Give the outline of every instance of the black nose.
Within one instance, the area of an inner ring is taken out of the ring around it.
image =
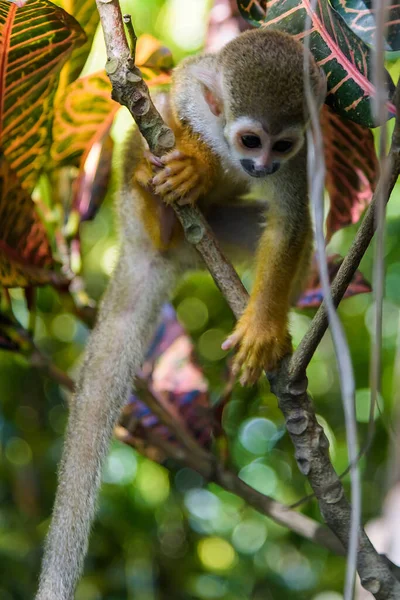
[[[243,168],[250,176],[260,178],[274,173],[280,168],[280,163],[276,161],[272,162],[271,165],[264,167],[260,168],[256,167],[253,160],[249,159],[241,159],[240,162]]]

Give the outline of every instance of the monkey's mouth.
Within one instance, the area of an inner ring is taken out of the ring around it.
[[[241,159],[240,162],[242,167],[247,174],[251,176],[256,178],[260,178],[265,177],[274,173],[280,168],[280,162],[272,162],[269,166],[261,168],[255,166],[253,160],[249,159]]]

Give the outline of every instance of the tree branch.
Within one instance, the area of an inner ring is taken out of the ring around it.
[[[226,469],[220,464],[216,463],[214,455],[203,450],[203,457],[195,454],[185,447],[171,443],[150,430],[141,431],[148,443],[160,449],[166,456],[186,465],[200,474],[207,481],[213,481],[225,490],[235,494],[245,500],[246,503],[262,514],[273,519],[277,523],[331,551],[337,554],[344,555],[344,549],[336,536],[328,529],[307,516],[292,510],[272,498],[257,491],[245,483],[234,473]],[[135,436],[126,427],[119,426],[115,427],[115,435],[117,439],[136,448]],[[177,434],[177,428],[174,428],[174,433]]]
[[[295,379],[289,375],[289,359],[285,359],[277,373],[269,376],[271,388],[278,398],[279,405],[285,417],[287,428],[295,447],[295,455],[299,468],[308,479],[318,499],[322,515],[329,526],[338,536],[347,549],[350,519],[350,506],[345,498],[343,487],[329,459],[328,442],[321,426],[317,423],[313,406],[307,392],[307,381],[304,375],[305,361],[302,371],[298,368]],[[149,96],[148,90],[133,62],[126,40],[118,0],[96,0],[103,28],[108,58],[106,69],[112,82],[114,99],[127,106],[154,154],[160,155],[171,148],[171,140]],[[195,245],[236,316],[240,315],[247,301],[247,294],[233,268],[223,256],[201,214],[193,207],[179,207],[175,205],[174,209],[184,228],[187,240]],[[387,564],[377,553],[361,528],[359,557],[357,567],[363,586],[379,600],[395,600],[400,597],[400,584],[392,574]]]

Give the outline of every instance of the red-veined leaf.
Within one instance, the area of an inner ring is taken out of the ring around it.
[[[330,211],[327,218],[327,239],[329,239],[335,231],[352,223],[356,223],[371,200],[377,181],[379,169],[379,165],[375,150],[372,132],[367,128],[353,122],[344,120],[325,104],[321,113],[321,124],[323,131],[326,167],[326,185],[330,198]]]
[[[317,0],[315,12],[312,12],[312,0],[238,0],[238,4],[243,16],[258,26],[262,25],[287,32],[302,41],[309,35],[310,48],[316,60],[326,73],[328,85],[328,95],[326,100],[338,114],[357,123],[369,127],[376,125],[372,112],[370,99],[374,94],[374,87],[371,82],[372,76],[372,58],[370,48],[357,36],[350,29],[326,0]],[[387,83],[390,98],[394,91],[394,84],[387,72]],[[395,107],[390,103],[388,107],[390,114],[395,114]],[[311,19],[311,27],[305,31],[308,15]]]
[[[54,283],[59,277],[47,269],[52,263],[52,254],[45,229],[38,216],[31,198],[27,191],[20,186],[18,178],[12,171],[3,155],[0,159],[0,229],[1,233],[0,246],[0,283],[6,287],[20,286],[24,287],[33,284]]]
[[[314,259],[307,286],[297,302],[296,306],[299,308],[318,308],[322,302],[323,298],[323,292],[320,280],[318,266],[315,258]],[[358,294],[371,292],[372,288],[360,271],[357,270],[352,280],[345,293],[344,299]],[[344,259],[338,255],[332,255],[328,257],[328,266],[330,282],[333,281]]]
[[[52,106],[60,69],[76,45],[84,41],[84,34],[76,20],[60,8],[45,0],[29,0],[24,6],[19,8],[5,0],[0,0],[0,144],[11,167],[16,173],[25,189],[32,190],[39,172],[47,162],[52,114]]]
[[[376,24],[375,11],[372,0],[331,0],[332,6],[341,16],[352,30],[367,44],[374,45],[375,41]],[[396,51],[400,50],[400,5],[398,0],[391,0],[385,15],[386,29],[385,35],[387,51]]]

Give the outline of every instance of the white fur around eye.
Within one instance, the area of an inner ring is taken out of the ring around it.
[[[263,130],[259,122],[254,120],[249,117],[240,117],[233,122],[227,125],[224,132],[226,138],[233,144],[237,136],[240,131],[245,132],[249,134],[259,135],[262,140]]]

